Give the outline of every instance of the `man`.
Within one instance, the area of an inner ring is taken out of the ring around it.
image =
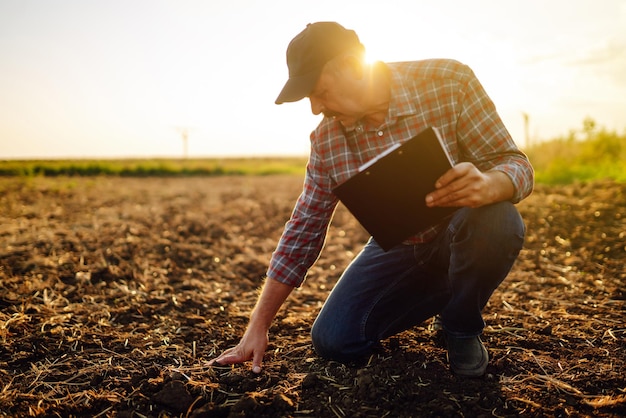
[[[357,172],[359,166],[394,144],[404,142],[428,127],[438,127],[456,165],[437,180],[426,200],[428,206],[450,206],[459,208],[447,221],[423,231],[385,253],[372,238],[351,263],[333,289],[312,327],[312,342],[319,355],[341,361],[348,361],[364,355],[381,340],[435,316],[439,317],[446,335],[449,362],[453,372],[462,376],[483,376],[488,362],[488,354],[480,338],[484,326],[481,311],[493,292],[507,275],[522,246],[525,228],[514,204],[530,194],[533,186],[533,170],[526,157],[515,145],[482,86],[468,67],[452,60],[430,60],[400,63],[365,63],[363,46],[355,33],[334,22],[320,22],[309,25],[291,41],[287,50],[289,78],[275,103],[292,102],[308,97],[314,114],[324,114],[323,119],[311,136],[311,151],[303,189],[271,260],[263,290],[251,315],[247,329],[238,345],[227,350],[213,361],[218,364],[232,364],[252,360],[253,372],[260,372],[271,322],[280,307],[294,288],[301,285],[308,269],[319,256],[330,220],[338,201],[331,190]]]

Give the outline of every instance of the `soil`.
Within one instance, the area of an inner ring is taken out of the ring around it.
[[[484,379],[464,379],[450,373],[440,333],[426,323],[386,340],[375,354],[359,363],[342,364],[318,358],[312,349],[308,330],[341,271],[368,238],[366,233],[342,206],[338,209],[323,253],[302,287],[293,293],[275,319],[262,373],[252,374],[249,364],[219,367],[208,366],[208,361],[238,341],[245,328],[271,254],[300,191],[302,179],[296,176],[201,178],[0,178],[0,416],[181,417],[386,417],[453,416],[463,417],[566,416],[618,417],[626,415],[626,326],[624,289],[626,250],[626,185],[607,182],[548,187],[539,185],[529,199],[518,205],[528,226],[526,245],[508,278],[493,296],[483,314],[487,323],[483,338],[492,358]]]

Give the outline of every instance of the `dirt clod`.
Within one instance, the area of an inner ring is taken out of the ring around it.
[[[176,380],[168,383],[158,392],[152,397],[153,401],[175,411],[182,412],[186,411],[194,400],[182,382]]]

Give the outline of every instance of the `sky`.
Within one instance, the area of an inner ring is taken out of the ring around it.
[[[311,114],[308,100],[275,106],[274,101],[287,78],[285,52],[288,42],[310,22],[334,20],[357,32],[370,57],[388,62],[450,57],[468,64],[480,79],[518,145],[526,146],[526,131],[531,141],[550,139],[582,127],[583,120],[589,116],[605,129],[626,132],[626,0],[442,0],[438,1],[402,0],[264,0],[0,0],[0,159],[204,157],[308,155],[309,135],[321,118]],[[183,129],[188,133],[187,149],[182,139]],[[527,132],[524,123],[524,114],[529,115]]]

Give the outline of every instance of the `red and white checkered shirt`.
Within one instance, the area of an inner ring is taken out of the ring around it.
[[[391,77],[391,99],[387,117],[383,125],[376,127],[360,126],[348,131],[339,122],[325,117],[311,135],[311,149],[303,189],[271,260],[267,274],[271,278],[292,286],[301,286],[309,268],[319,256],[338,200],[331,190],[358,172],[360,166],[396,143],[403,143],[428,127],[437,127],[441,133],[448,151],[454,162],[472,162],[480,171],[497,170],[507,173],[515,187],[514,204],[531,194],[534,182],[534,172],[527,158],[517,147],[500,118],[493,103],[470,68],[456,61],[440,59],[387,64]],[[440,225],[423,231],[411,239],[411,243],[428,242],[442,229]]]

